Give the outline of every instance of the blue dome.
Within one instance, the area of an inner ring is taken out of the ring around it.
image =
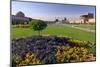
[[[20,11],[21,12],[19,12],[15,15],[18,17],[25,17],[24,13]]]

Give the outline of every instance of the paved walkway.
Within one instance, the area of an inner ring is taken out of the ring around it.
[[[85,28],[77,27],[73,26],[75,25],[66,25],[66,26],[78,29],[89,32],[91,32],[95,33],[95,30]]]

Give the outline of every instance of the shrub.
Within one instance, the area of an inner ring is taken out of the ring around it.
[[[32,27],[33,30],[34,28],[34,31],[38,31],[38,32],[40,36],[40,32],[47,27],[47,23],[41,20],[32,20],[30,23]]]
[[[35,54],[31,52],[27,52],[29,53],[26,53],[25,57],[22,57],[25,59],[21,61],[19,65],[27,65],[38,64],[42,64],[42,62],[38,59],[37,58]]]
[[[67,41],[69,42],[71,46],[83,47],[90,48],[95,44],[88,41],[84,41],[71,39],[69,40]]]
[[[16,66],[19,65],[22,60],[21,56],[20,56],[17,54],[13,54],[12,57],[12,66]]]
[[[89,56],[94,54],[90,54],[88,49],[83,47],[77,47],[63,46],[59,46],[57,47],[57,51],[56,55],[55,55],[58,63],[69,62],[75,62],[88,61],[86,60],[91,61],[92,59],[90,58],[94,56]]]
[[[24,55],[26,56],[21,56],[14,54],[16,55],[13,55],[12,61],[13,59],[12,63],[13,61],[12,66],[18,66],[29,65],[38,64],[42,64],[42,62],[38,59],[34,53],[30,52],[29,52]]]

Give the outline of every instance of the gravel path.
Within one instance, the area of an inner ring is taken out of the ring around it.
[[[77,27],[76,27],[72,25],[66,25],[66,26],[78,29],[89,32],[91,32],[95,33],[95,30],[85,28]],[[65,25],[65,24],[64,23],[64,25]]]

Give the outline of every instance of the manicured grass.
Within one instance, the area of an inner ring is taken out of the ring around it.
[[[95,42],[95,33],[92,33],[88,32],[73,28],[65,26],[66,25],[50,25],[44,30],[43,30],[41,34],[44,35],[51,35],[64,36],[72,37],[72,38],[81,40]],[[26,37],[29,36],[37,35],[39,34],[35,31],[29,28],[13,28],[12,26],[11,34],[12,38]]]

